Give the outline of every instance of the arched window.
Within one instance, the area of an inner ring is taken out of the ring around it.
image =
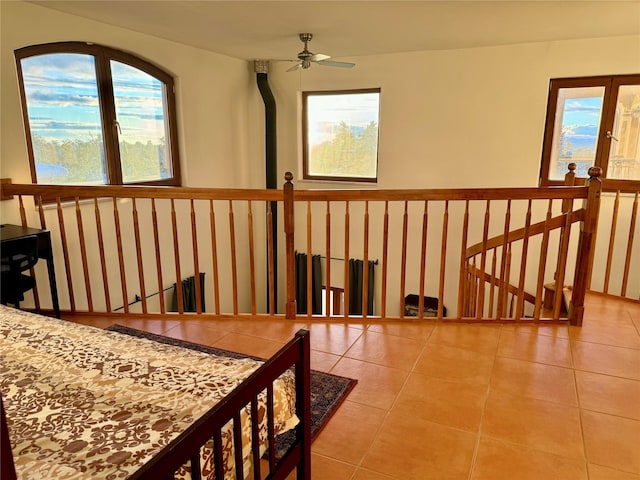
[[[79,42],[62,42],[25,47],[15,51],[32,179],[33,183],[48,184],[116,185],[129,184],[180,185],[174,84],[171,75],[146,61],[127,53],[95,44]]]

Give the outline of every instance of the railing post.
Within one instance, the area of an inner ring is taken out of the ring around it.
[[[600,206],[600,201],[602,185],[600,178],[602,171],[600,167],[591,167],[588,172],[590,177],[587,182],[588,190],[585,209],[585,218],[581,225],[577,254],[574,280],[571,301],[569,307],[569,320],[571,325],[581,326],[584,313],[584,303],[586,292],[589,286],[591,258],[594,253],[594,244]]]
[[[287,319],[295,319],[297,310],[295,293],[295,271],[294,242],[294,206],[293,185],[292,180],[294,175],[290,172],[285,172],[285,179],[286,181],[283,187],[284,215],[285,249],[286,247],[286,278],[287,292],[286,309],[285,313]]]

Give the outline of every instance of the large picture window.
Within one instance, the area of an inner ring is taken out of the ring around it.
[[[304,178],[312,179],[373,182],[377,180],[378,134],[380,89],[309,92],[303,92],[303,148]]]
[[[603,176],[613,188],[624,190],[626,185],[640,181],[640,75],[619,75],[615,76],[559,79],[552,79],[550,85],[541,169],[541,185],[552,185],[561,184],[570,162],[577,165],[576,173],[578,177],[588,177],[587,171],[592,166],[602,167]]]
[[[161,69],[133,55],[103,46],[78,42],[65,42],[26,47],[15,51],[32,177],[33,183],[70,185],[137,184],[180,185],[180,177],[173,77]]]

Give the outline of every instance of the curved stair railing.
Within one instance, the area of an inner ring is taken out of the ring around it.
[[[464,267],[461,271],[461,289],[460,306],[463,317],[473,318],[520,319],[524,318],[561,320],[568,319],[574,324],[581,324],[585,291],[587,287],[598,215],[601,186],[599,168],[589,169],[589,193],[581,209],[573,210],[573,199],[564,199],[560,215],[552,215],[552,201],[549,201],[545,219],[531,224],[531,201],[529,201],[524,227],[510,230],[511,202],[507,206],[503,233],[488,238],[489,203],[485,215],[483,240],[466,248]],[[535,276],[526,267],[526,260],[530,246],[536,238],[540,239],[536,253],[539,260]],[[550,253],[550,239],[556,231],[558,236],[555,269],[552,273],[547,265]],[[576,249],[575,270],[572,287],[567,287],[567,267],[572,246]],[[575,164],[569,164],[569,171],[565,177],[565,186],[575,185]],[[572,226],[578,222],[582,226],[576,247],[572,240]]]

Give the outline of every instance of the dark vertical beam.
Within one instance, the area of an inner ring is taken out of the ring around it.
[[[262,61],[255,61],[256,78],[257,84],[263,100],[265,109],[265,177],[267,189],[278,189],[277,170],[277,143],[276,120],[276,102],[268,82],[268,62]],[[273,242],[272,246],[274,259],[273,272],[274,283],[273,288],[274,295],[273,296],[275,304],[273,308],[274,313],[277,313],[277,261],[274,261],[278,258],[277,251],[278,246],[277,235],[277,202],[271,202]],[[267,265],[267,312],[271,311],[269,296],[270,283],[268,269]]]

